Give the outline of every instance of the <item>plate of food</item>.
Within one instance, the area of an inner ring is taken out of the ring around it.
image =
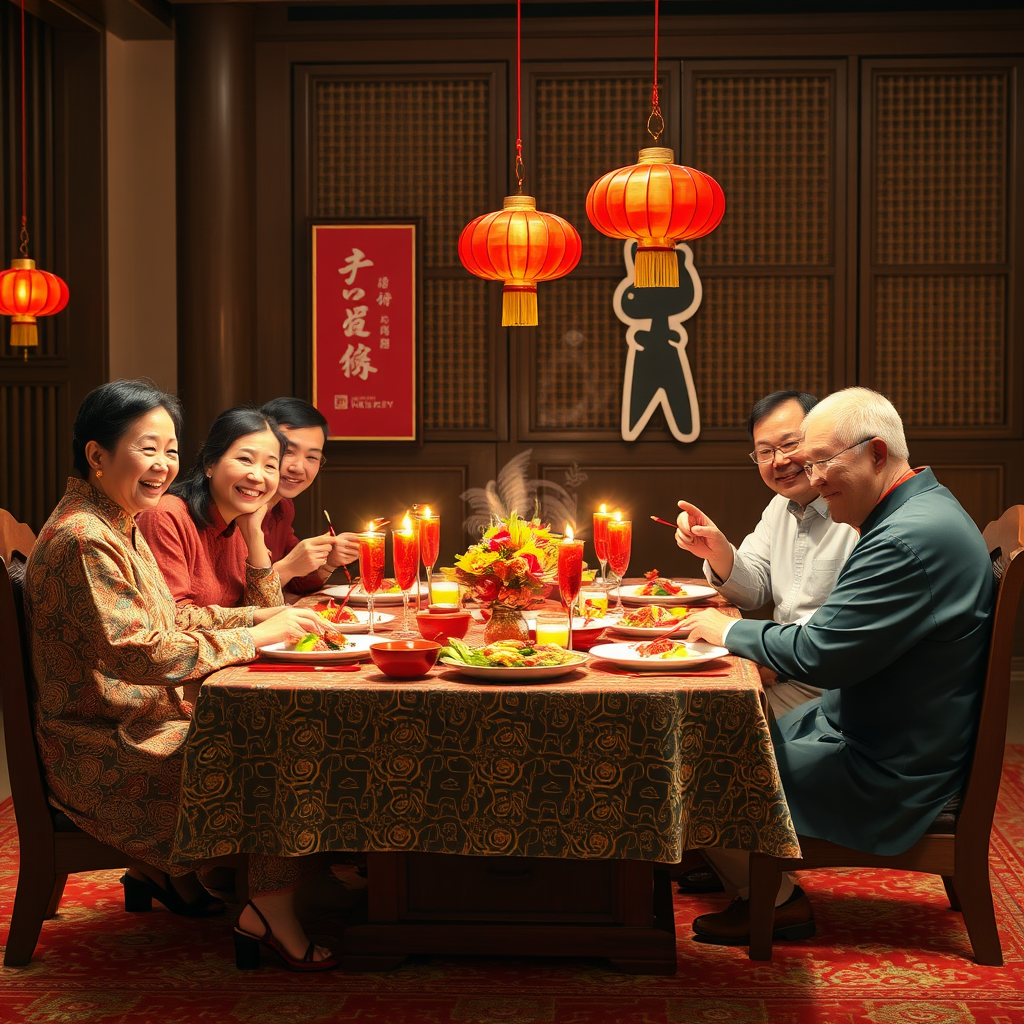
[[[366,633],[369,627],[369,612],[361,609],[354,609],[336,603],[332,597],[326,602],[317,602],[310,606],[315,612],[326,620],[339,626],[343,632],[353,634]],[[394,620],[395,616],[387,613],[378,612],[375,608],[374,617],[374,623],[375,627]]]
[[[660,636],[675,627],[689,615],[691,610],[685,606],[669,608],[658,605],[644,605],[630,610],[620,619],[610,624],[611,630],[620,635],[641,638],[652,638]],[[675,630],[674,637],[681,639],[688,635],[691,627],[684,625]]]
[[[368,601],[368,596],[359,583],[359,578],[355,577],[352,584],[325,587],[322,592],[329,597],[347,599],[349,603],[357,605],[366,605]],[[402,592],[394,578],[385,578],[375,597],[375,605],[402,605]],[[427,595],[428,591],[425,584],[419,582],[409,590],[411,602],[417,600],[420,595]]]
[[[589,655],[550,644],[536,644],[528,641],[505,640],[474,648],[453,637],[448,646],[441,649],[438,662],[456,669],[468,677],[499,685],[515,682],[529,684],[554,679],[571,673],[586,663]]]
[[[659,576],[657,569],[645,573],[645,584],[621,586],[612,592],[612,597],[618,592],[624,604],[633,605],[655,604],[669,607],[699,602],[717,594],[713,587],[686,584]]]
[[[629,643],[614,643],[595,646],[590,653],[592,658],[606,660],[626,670],[676,674],[728,655],[728,649],[702,642],[686,642],[667,640],[637,644]]]
[[[379,640],[380,636],[347,636],[340,633],[321,636],[311,632],[295,643],[280,642],[259,648],[260,654],[275,661],[311,664],[337,664],[361,660],[370,657],[369,646]]]

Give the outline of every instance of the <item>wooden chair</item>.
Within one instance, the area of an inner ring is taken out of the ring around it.
[[[989,843],[1004,754],[1014,628],[1018,604],[1024,581],[1024,558],[1015,557],[1024,549],[1024,506],[1017,504],[987,526],[983,534],[993,561],[993,570],[1000,581],[981,710],[974,752],[958,810],[947,806],[920,841],[899,855],[885,856],[864,853],[814,838],[800,837],[802,858],[781,859],[753,853],[750,871],[750,960],[771,960],[774,901],[780,886],[782,872],[833,867],[877,867],[940,874],[951,908],[962,912],[977,963],[1001,967],[1003,959],[994,913],[989,876]]]
[[[19,523],[7,510],[0,508],[0,555],[6,562],[10,564],[12,554],[17,552],[26,557],[30,554],[35,542],[35,536],[30,527],[23,523]]]
[[[66,816],[54,810],[48,802],[46,784],[35,741],[30,686],[32,671],[25,634],[20,590],[9,574],[6,559],[0,559],[0,682],[9,772],[20,846],[20,863],[18,881],[4,963],[7,967],[29,964],[44,921],[56,914],[68,874],[124,867],[128,860],[125,854],[80,831]]]

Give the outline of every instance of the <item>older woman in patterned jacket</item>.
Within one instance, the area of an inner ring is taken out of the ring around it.
[[[134,516],[155,506],[178,472],[179,401],[142,381],[115,381],[94,390],[84,399],[74,426],[74,461],[82,479],[69,479],[67,492],[43,528],[27,565],[25,599],[37,692],[34,696],[37,737],[53,804],[88,833],[124,852],[132,863],[123,879],[127,909],[148,909],[154,897],[176,913],[200,917],[225,909],[202,889],[192,872],[175,860],[173,850],[183,752],[191,711],[176,689],[226,666],[253,660],[257,647],[324,630],[325,622],[309,610],[289,608],[255,625],[251,609],[177,607]],[[329,951],[310,943],[294,910],[294,891],[309,860],[256,856],[249,858],[249,900],[234,931],[238,967],[257,967],[260,943],[275,951],[290,970],[328,970],[339,962]]]

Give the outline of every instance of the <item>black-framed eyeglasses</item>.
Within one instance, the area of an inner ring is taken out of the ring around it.
[[[842,449],[825,459],[813,461],[808,461],[804,464],[803,469],[808,478],[811,478],[815,470],[824,475],[835,460],[841,455],[874,439],[872,435]]]
[[[765,445],[757,448],[752,452],[748,453],[751,460],[760,465],[772,463],[777,453],[787,456],[791,455],[797,451],[802,443],[801,438],[787,441],[775,446]]]

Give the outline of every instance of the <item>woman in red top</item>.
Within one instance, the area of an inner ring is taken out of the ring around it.
[[[252,608],[252,623],[259,623],[279,611],[283,605],[280,581],[264,538],[262,522],[278,486],[281,458],[287,441],[277,428],[254,408],[240,407],[224,411],[214,422],[189,474],[161,499],[157,507],[138,516],[138,524],[150,546],[178,606]]]

